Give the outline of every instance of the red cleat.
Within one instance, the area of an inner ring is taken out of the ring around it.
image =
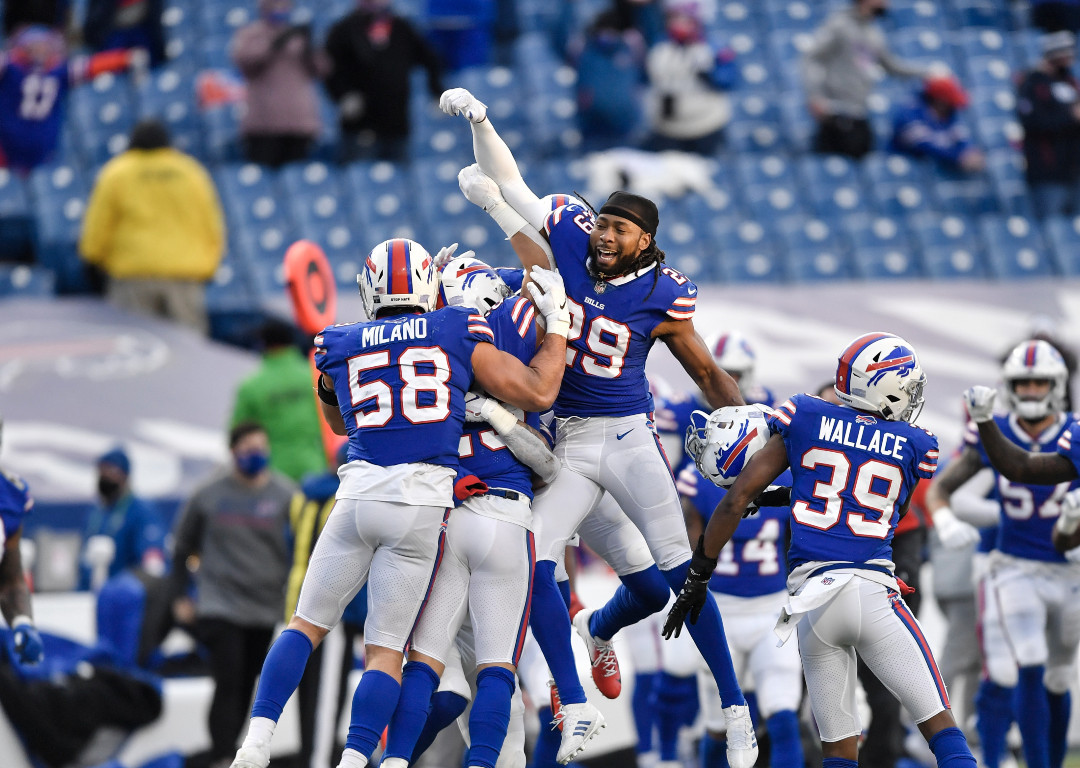
[[[571,620],[573,620],[578,613],[583,610],[584,606],[576,592],[571,592],[570,598],[570,602],[568,610]]]
[[[573,617],[573,625],[585,642],[590,658],[593,680],[601,694],[610,699],[616,699],[621,692],[621,675],[617,658],[611,641],[594,637],[588,627],[593,610],[582,609]]]
[[[557,729],[561,730],[562,726],[561,707],[561,702],[557,688],[553,679],[548,681],[551,707],[553,718],[553,729]]]

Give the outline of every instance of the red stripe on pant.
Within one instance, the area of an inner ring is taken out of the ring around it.
[[[446,533],[446,527],[452,508],[447,508],[444,514],[438,541],[438,549],[436,558],[429,581],[425,595],[409,635],[409,639],[406,644],[407,649],[411,641],[411,637],[417,626],[422,616],[427,604],[434,586],[437,574],[444,554]]]
[[[529,559],[529,584],[525,606],[519,627],[518,638],[513,656],[513,665],[517,666],[524,646],[531,610],[531,602],[533,591],[533,582],[535,567],[535,548],[533,532],[526,530],[527,541],[526,546]]]

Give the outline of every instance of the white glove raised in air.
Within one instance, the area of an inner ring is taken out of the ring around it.
[[[448,263],[455,258],[462,258],[475,257],[475,252],[472,250],[463,251],[460,255],[455,256],[458,247],[458,243],[454,243],[449,246],[444,247],[439,250],[433,262],[436,271],[441,272]]]
[[[474,163],[460,170],[458,176],[459,187],[468,200],[489,213],[500,203],[505,204],[505,200],[499,186]]]
[[[1080,525],[1080,488],[1069,492],[1063,498],[1060,503],[1060,514],[1056,526],[1061,533],[1067,536],[1072,535]]]
[[[979,541],[980,535],[975,527],[961,520],[947,507],[941,507],[933,513],[933,519],[934,527],[943,546],[950,549],[959,549],[974,545]]]
[[[512,413],[496,400],[479,392],[471,391],[466,393],[465,406],[465,422],[485,422],[491,425],[499,434],[504,434],[512,429],[517,425],[518,417]]]
[[[570,313],[562,277],[555,271],[537,267],[532,268],[529,273],[531,281],[528,285],[529,292],[537,309],[545,320],[545,333],[567,337],[570,325]]]
[[[472,123],[480,123],[485,119],[487,106],[481,102],[469,91],[463,88],[454,88],[446,91],[441,95],[439,105],[441,110],[448,115],[462,115]]]
[[[964,390],[963,397],[971,419],[977,424],[989,421],[993,418],[993,414],[996,390],[990,387],[977,385]]]

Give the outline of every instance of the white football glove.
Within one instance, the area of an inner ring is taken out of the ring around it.
[[[441,95],[439,105],[441,110],[448,115],[462,115],[472,123],[480,123],[485,119],[487,106],[481,102],[469,91],[463,88],[454,88],[446,91]]]
[[[1065,558],[1071,563],[1080,563],[1080,547],[1076,547],[1069,550],[1064,553]]]
[[[437,272],[441,272],[449,262],[455,258],[462,258],[475,257],[475,252],[472,250],[465,251],[460,254],[455,256],[458,243],[454,243],[449,246],[444,247],[439,250],[434,260],[434,266]]]
[[[528,285],[529,292],[537,309],[545,320],[545,333],[567,337],[570,325],[570,314],[563,280],[557,272],[536,266],[529,271],[531,281]]]
[[[980,540],[978,529],[968,523],[961,520],[946,506],[937,510],[933,514],[934,527],[943,546],[949,549],[959,549],[972,546]]]
[[[1073,534],[1080,525],[1080,489],[1076,489],[1066,494],[1060,503],[1060,515],[1055,526],[1066,536]]]
[[[500,203],[506,203],[498,184],[482,172],[476,163],[461,169],[458,175],[459,187],[468,200],[482,209],[486,212],[490,212]]]
[[[492,426],[496,432],[503,434],[511,430],[517,425],[518,417],[505,408],[500,402],[479,392],[471,391],[466,393],[465,406],[465,422],[485,422]]]
[[[977,385],[964,390],[963,397],[971,419],[977,424],[989,421],[993,418],[994,403],[996,395],[996,389],[985,386]]]

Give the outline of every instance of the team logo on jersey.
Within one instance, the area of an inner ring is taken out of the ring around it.
[[[834,577],[829,577],[827,576],[822,579],[821,583],[824,585],[831,585],[835,581]]]
[[[877,419],[874,416],[861,414],[856,416],[856,422],[859,424],[869,425],[873,425],[877,423]]]
[[[602,280],[597,280],[594,284],[594,292],[598,294],[603,294],[606,289],[606,282]]]

